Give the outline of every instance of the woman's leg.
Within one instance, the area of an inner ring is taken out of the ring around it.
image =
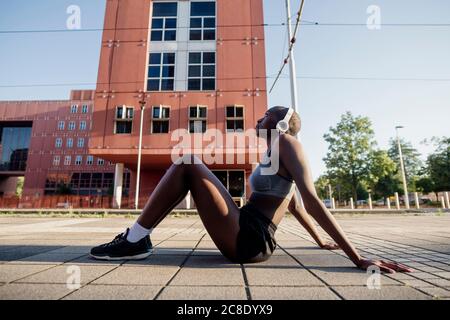
[[[239,230],[239,209],[232,199],[228,191],[212,172],[197,158],[194,163],[194,157],[190,156],[188,160],[190,164],[173,164],[163,177],[153,192],[145,206],[141,215],[138,220],[139,224],[148,229],[156,227],[161,221],[186,195],[189,190],[196,204],[198,213],[210,236],[220,251],[229,258],[233,259],[236,255],[236,241]]]

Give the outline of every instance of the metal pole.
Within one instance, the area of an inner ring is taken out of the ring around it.
[[[290,74],[291,99],[292,108],[299,114],[298,103],[297,83],[296,68],[294,52],[294,47],[292,47],[289,60]],[[293,39],[293,35],[291,23],[291,13],[290,0],[286,0],[287,25],[288,37],[288,48],[289,48]],[[305,0],[302,0],[301,5],[299,12],[299,18],[301,18],[303,11],[304,4]],[[302,200],[298,187],[296,187],[297,198]],[[299,138],[297,134],[297,139]]]
[[[138,154],[137,175],[136,184],[135,207],[136,211],[138,208],[139,203],[140,175],[141,167],[142,147],[143,132],[144,114],[146,102],[141,100],[140,105],[141,103],[140,126]]]
[[[406,209],[410,209],[409,198],[407,187],[407,184],[405,170],[404,165],[402,152],[398,130],[399,129],[403,128],[402,126],[398,126],[396,127],[397,135],[397,139],[398,149],[400,161],[402,177],[404,190],[404,197]]]

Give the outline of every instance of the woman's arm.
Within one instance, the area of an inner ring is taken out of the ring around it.
[[[315,188],[303,147],[299,141],[293,137],[285,134],[279,137],[279,152],[280,160],[294,179],[304,202],[305,208],[320,225],[342,249],[356,266],[365,269],[371,265],[377,265],[381,270],[386,272],[403,271],[411,271],[411,269],[396,263],[389,263],[382,261],[378,261],[366,260],[361,257],[344,233],[333,216],[318,197]]]
[[[320,247],[324,249],[330,250],[334,250],[339,249],[338,245],[334,243],[329,243],[323,240],[318,231],[312,220],[300,201],[299,201],[296,193],[295,192],[289,204],[288,209],[289,211],[297,220],[309,233]]]

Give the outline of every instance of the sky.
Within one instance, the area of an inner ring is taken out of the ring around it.
[[[300,26],[295,52],[299,101],[298,108],[302,121],[301,141],[305,146],[315,179],[325,171],[323,160],[328,148],[323,136],[331,126],[335,126],[344,112],[350,111],[355,115],[362,115],[371,118],[379,148],[387,148],[389,139],[395,136],[395,125],[404,125],[399,133],[425,156],[434,148],[420,143],[423,139],[450,134],[450,0],[420,0],[306,0],[303,15],[304,24]],[[102,32],[44,33],[1,33],[6,30],[66,29],[67,9],[71,4],[81,7],[81,29],[102,29],[106,0],[17,0],[12,1],[0,1],[0,74],[0,100],[44,100],[67,99],[71,89],[86,89],[95,88]],[[265,29],[267,84],[269,89],[287,52],[286,26],[269,26]],[[288,67],[269,97],[269,105],[291,105]],[[283,0],[264,0],[265,24],[280,24],[286,20],[286,12]],[[381,30],[369,30],[366,25],[368,6],[376,5],[380,10]],[[290,0],[294,16],[299,7],[300,0]],[[11,86],[56,84],[65,84],[60,86],[11,87]],[[354,24],[349,26],[320,24]],[[318,21],[319,25],[307,24]],[[391,24],[408,24],[400,26]]]

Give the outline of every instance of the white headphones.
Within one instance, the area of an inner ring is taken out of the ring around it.
[[[293,108],[289,108],[287,113],[283,120],[279,121],[276,126],[276,129],[281,133],[286,133],[289,129],[289,122],[294,112],[294,110]]]

